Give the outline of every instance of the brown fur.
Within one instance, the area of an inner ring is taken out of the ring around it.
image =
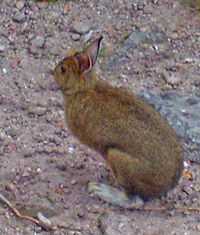
[[[118,182],[130,193],[136,193],[144,197],[153,197],[158,196],[166,192],[175,185],[180,177],[183,166],[182,153],[182,148],[177,139],[175,132],[163,118],[149,105],[133,94],[124,89],[113,87],[102,80],[98,79],[91,66],[91,61],[93,66],[97,57],[99,45],[101,38],[91,44],[85,51],[70,57],[64,59],[55,67],[55,78],[63,92],[65,103],[65,110],[66,120],[69,128],[76,137],[83,143],[94,149],[102,154],[112,169]]]

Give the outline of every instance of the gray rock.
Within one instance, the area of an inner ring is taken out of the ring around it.
[[[183,95],[178,94],[174,91],[157,94],[153,94],[147,91],[145,91],[138,93],[141,97],[153,106],[154,106],[156,110],[160,112],[163,117],[167,119],[169,123],[176,131],[178,136],[184,139],[187,144],[187,149],[188,153],[187,158],[200,163],[200,111],[199,113],[200,107],[200,97],[196,94],[189,94],[187,93]]]
[[[26,17],[24,13],[20,12],[16,12],[14,16],[13,15],[13,20],[19,23],[23,23],[25,21]]]
[[[135,30],[135,31],[131,33],[127,39],[125,41],[123,47],[126,49],[133,49],[138,46],[142,43],[149,44],[158,44],[166,42],[167,38],[167,37],[164,32],[158,31],[144,32],[139,30]]]
[[[75,22],[74,22],[72,27],[72,31],[81,35],[84,34],[88,33],[90,31],[91,25],[90,27],[89,22],[77,21]]]
[[[160,44],[168,42],[167,41],[167,37],[165,33],[161,31],[156,31],[144,32],[138,29],[137,29],[133,31],[123,43],[122,45],[117,52],[108,62],[108,69],[113,69],[117,64],[118,66],[126,62],[128,52],[129,53],[134,53],[134,50],[137,48],[142,49],[142,45],[146,44],[150,46],[152,46],[156,44]]]

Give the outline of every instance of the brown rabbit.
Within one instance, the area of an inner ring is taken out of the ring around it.
[[[180,177],[183,167],[182,148],[177,139],[175,132],[163,118],[153,108],[138,97],[124,89],[111,86],[109,83],[99,79],[95,73],[93,68],[97,58],[102,37],[100,37],[92,43],[83,51],[63,59],[56,67],[54,72],[55,78],[61,89],[64,96],[66,121],[71,132],[83,143],[99,152],[104,158],[110,167],[119,185],[123,187],[128,195],[132,194],[141,196],[143,198],[152,198],[162,195],[175,186]],[[115,204],[124,205],[123,200],[129,203],[130,201],[126,196],[116,189],[102,184],[91,183],[89,189],[105,200]]]

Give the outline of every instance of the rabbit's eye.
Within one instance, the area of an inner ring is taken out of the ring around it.
[[[62,65],[61,66],[61,71],[63,75],[66,71],[66,68]]]

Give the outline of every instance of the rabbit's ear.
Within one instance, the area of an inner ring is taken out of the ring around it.
[[[100,46],[101,41],[103,38],[103,36],[101,36],[98,38],[89,45],[84,52],[85,53],[88,55],[92,63],[92,66],[94,66],[94,63],[95,65],[97,59]]]
[[[100,46],[100,43],[103,37],[101,36],[90,44],[83,52],[76,55],[75,56],[79,64],[79,66],[81,73],[86,73],[90,71],[94,65],[97,59]]]

